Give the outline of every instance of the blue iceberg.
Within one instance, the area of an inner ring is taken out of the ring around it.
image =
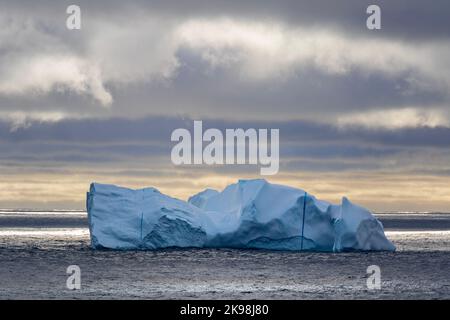
[[[341,205],[334,205],[318,199],[303,190],[286,186],[269,183],[261,179],[255,180],[242,180],[225,188],[222,192],[207,189],[191,197],[187,202],[164,195],[155,188],[148,188],[136,190],[106,184],[92,183],[87,196],[87,208],[92,247],[98,249],[104,248],[124,250],[131,249],[151,250],[174,247],[225,248],[246,248],[280,250],[340,252],[347,251],[394,251],[395,247],[385,236],[382,224],[365,208],[357,206],[344,197]]]

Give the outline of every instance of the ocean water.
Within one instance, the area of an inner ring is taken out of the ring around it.
[[[347,253],[323,253],[221,249],[173,249],[154,251],[95,251],[90,248],[86,213],[81,211],[66,211],[0,210],[0,298],[13,299],[19,298],[98,299],[110,298],[131,299],[163,298],[190,299],[297,299],[422,298],[450,299],[450,213],[381,213],[376,215],[385,227],[386,236],[397,246],[397,252]],[[67,275],[66,270],[69,265],[78,265],[82,273],[82,290],[68,290],[66,286]],[[382,285],[380,290],[369,290],[367,286],[367,269],[368,265],[378,265],[381,270]]]

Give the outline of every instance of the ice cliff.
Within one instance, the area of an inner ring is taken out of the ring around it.
[[[192,196],[187,202],[169,197],[152,188],[133,190],[112,185],[92,183],[87,196],[87,206],[92,248],[124,249],[155,249],[173,247],[255,248],[261,249],[322,251],[385,250],[392,251],[396,248],[385,236],[382,224],[366,209],[356,205],[344,197],[341,205],[334,205],[317,199],[303,190],[281,185],[271,184],[264,180],[241,180],[237,183],[230,185],[221,192],[209,189]]]

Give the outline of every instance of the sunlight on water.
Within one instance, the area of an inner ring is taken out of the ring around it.
[[[50,237],[63,237],[61,238],[76,237],[89,236],[89,230],[86,228],[67,228],[57,229],[51,228],[29,229],[17,229],[11,228],[13,229],[1,230],[0,228],[0,236],[9,237],[19,236],[28,237],[43,237],[41,238]]]
[[[23,210],[16,210],[0,209],[0,216],[41,216],[45,215],[58,216],[85,216],[87,215],[86,211],[74,210],[53,210],[41,211],[35,210],[37,211]]]
[[[411,231],[407,230],[405,231],[385,231],[386,236],[407,235],[424,235],[422,236],[429,235],[435,235],[435,236],[439,235],[446,236],[450,236],[450,230],[427,230],[421,231],[413,230]]]

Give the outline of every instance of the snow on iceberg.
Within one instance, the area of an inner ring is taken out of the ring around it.
[[[255,248],[259,249],[320,251],[383,250],[394,251],[395,247],[385,236],[382,224],[366,209],[352,203],[344,197],[341,205],[334,205],[317,199],[303,190],[281,185],[273,184],[261,179],[256,180],[242,180],[225,188],[222,192],[207,189],[191,197],[188,202],[172,198],[153,188],[135,190],[109,185],[92,183],[87,196],[87,206],[92,248],[126,249],[154,249],[174,247]]]

